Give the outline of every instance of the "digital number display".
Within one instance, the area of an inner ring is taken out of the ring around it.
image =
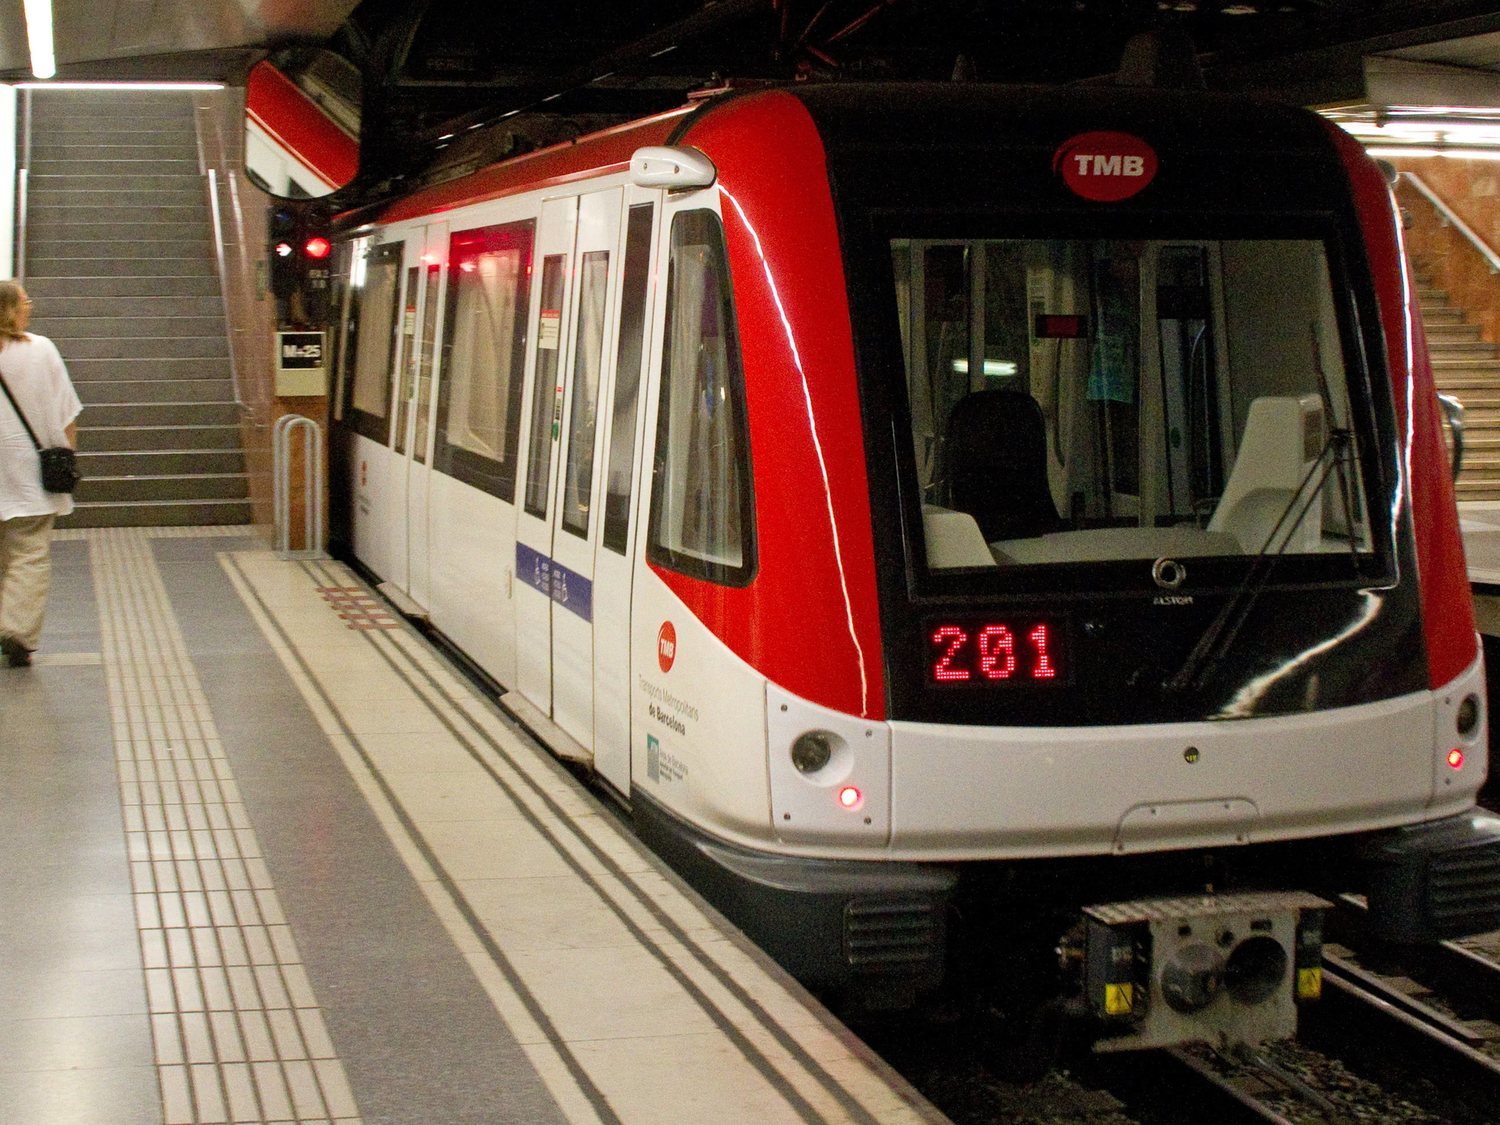
[[[1054,620],[1032,618],[998,618],[987,620],[937,621],[927,628],[929,681],[938,685],[1039,685],[1065,682],[1069,677],[1066,626]]]

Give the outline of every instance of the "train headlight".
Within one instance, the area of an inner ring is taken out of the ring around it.
[[[1289,959],[1286,949],[1272,937],[1257,934],[1237,945],[1230,954],[1225,967],[1224,981],[1226,989],[1235,1000],[1245,1005],[1259,1004],[1272,997],[1283,985],[1287,978]]]
[[[1474,736],[1478,729],[1480,717],[1480,703],[1477,695],[1471,694],[1463,699],[1455,714],[1455,724],[1457,732],[1461,738],[1468,739]]]
[[[794,766],[800,773],[807,774],[816,773],[826,767],[833,757],[836,736],[824,731],[809,731],[798,736],[792,744],[790,754]]]

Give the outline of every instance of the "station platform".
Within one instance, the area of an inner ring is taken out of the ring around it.
[[[827,1012],[642,848],[621,819],[338,562],[283,560],[238,528],[59,531],[46,629],[31,669],[0,668],[0,1120],[38,1125],[221,1122],[868,1122],[942,1121],[942,1117]]]

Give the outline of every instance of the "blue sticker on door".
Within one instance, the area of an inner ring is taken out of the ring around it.
[[[547,556],[524,544],[518,542],[516,555],[517,575],[523,582],[545,594],[555,602],[587,621],[592,620],[592,584],[590,579],[563,566]]]

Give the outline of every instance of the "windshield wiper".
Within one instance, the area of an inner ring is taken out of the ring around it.
[[[1174,692],[1201,688],[1216,669],[1234,642],[1269,579],[1272,570],[1308,513],[1331,473],[1338,468],[1341,498],[1353,556],[1357,567],[1357,548],[1353,541],[1354,525],[1347,479],[1343,466],[1352,446],[1352,435],[1349,429],[1330,429],[1329,436],[1316,460],[1310,465],[1251,564],[1249,572],[1199,638],[1180,669],[1161,684],[1163,691]],[[1295,509],[1297,513],[1283,535],[1282,529]]]

